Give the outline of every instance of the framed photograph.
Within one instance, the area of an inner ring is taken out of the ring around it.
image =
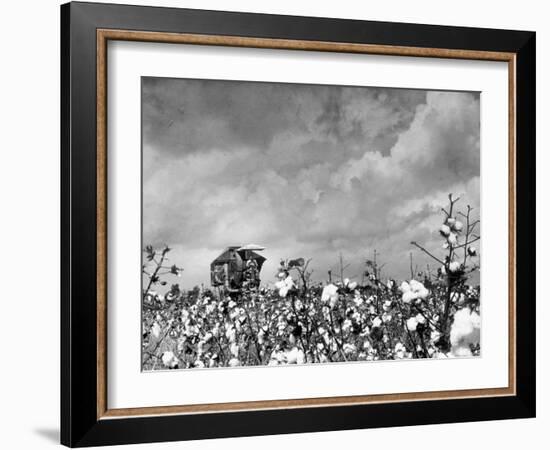
[[[61,383],[61,442],[70,447],[535,417],[535,33],[531,32],[71,2],[61,7],[62,216]]]

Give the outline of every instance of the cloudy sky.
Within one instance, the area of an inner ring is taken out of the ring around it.
[[[209,264],[226,246],[253,243],[265,246],[266,265],[262,271],[262,282],[272,282],[281,258],[312,257],[313,278],[326,280],[328,269],[336,270],[339,252],[350,266],[345,275],[359,279],[375,248],[385,266],[383,275],[401,279],[409,275],[409,254],[412,250],[415,265],[422,269],[430,261],[409,244],[414,239],[439,255],[443,252],[437,230],[441,221],[440,207],[446,206],[448,192],[463,196],[458,205],[479,207],[480,156],[479,151],[479,93],[399,89],[155,78],[142,78],[143,182],[143,243],[159,246],[165,243],[172,247],[171,260],[185,269],[181,283],[185,287],[209,282]]]

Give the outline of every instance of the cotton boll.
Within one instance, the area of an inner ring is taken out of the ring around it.
[[[461,356],[465,353],[468,353],[461,347],[466,347],[469,349],[469,345],[475,345],[479,344],[480,336],[480,316],[475,312],[470,311],[469,307],[466,307],[459,310],[454,314],[454,318],[450,333],[451,351],[455,356]]]
[[[453,262],[449,263],[449,271],[453,273],[454,273],[460,270],[461,266],[459,262],[455,261],[451,261]]]
[[[441,235],[445,237],[448,237],[451,232],[451,230],[449,226],[444,224],[442,226],[441,224],[440,231],[439,229]]]
[[[407,304],[409,304],[409,303],[417,298],[416,293],[415,293],[412,291],[408,291],[404,293],[403,292],[402,298],[403,302]]]
[[[326,303],[330,301],[338,298],[338,287],[333,284],[329,284],[323,288],[321,299],[322,302]]]
[[[419,299],[425,299],[428,297],[429,293],[428,288],[427,290],[424,286],[418,291],[417,295]]]
[[[472,353],[470,347],[465,345],[461,345],[463,346],[457,346],[452,348],[451,355],[455,357],[468,357],[472,356]]]
[[[232,343],[230,347],[230,351],[233,356],[238,357],[239,353],[239,347],[236,343]]]
[[[379,317],[375,317],[372,322],[372,327],[375,328],[380,327],[382,323],[382,321]]]
[[[265,341],[265,334],[266,334],[263,329],[261,329],[258,334],[258,343],[261,345],[263,345]]]
[[[160,336],[161,332],[161,328],[158,322],[154,322],[151,328],[151,333],[157,340]]]
[[[452,217],[448,217],[446,220],[447,225],[451,227],[456,223],[456,219]]]
[[[406,322],[407,329],[410,331],[416,331],[418,324],[418,322],[416,318],[414,317],[410,317]]]
[[[294,282],[291,276],[287,276],[284,280],[281,280],[275,283],[275,286],[278,290],[280,296],[284,298],[285,298],[288,293],[294,286]]]
[[[240,365],[240,363],[238,359],[236,358],[231,358],[228,364],[231,367],[236,367]]]
[[[303,364],[305,360],[305,356],[302,350],[298,349],[297,347],[293,347],[291,350],[285,353],[285,358],[287,363],[290,364]]]
[[[356,282],[352,282],[350,283],[349,283],[347,287],[352,291],[357,288],[358,283]]]
[[[352,327],[352,321],[349,319],[345,319],[342,325],[342,330],[345,332],[349,331]]]
[[[171,369],[175,368],[178,364],[180,360],[176,357],[172,351],[167,351],[162,354],[161,358],[163,365]]]
[[[394,350],[394,354],[397,359],[402,359],[404,358],[406,353],[406,349],[404,345],[401,343],[399,342],[395,345]]]
[[[236,331],[234,327],[230,327],[226,332],[226,337],[229,341],[230,342],[235,342],[236,336]]]
[[[460,305],[460,304],[464,303],[464,301],[465,297],[463,293],[456,292],[452,292],[450,297],[452,302]]]
[[[205,366],[205,365],[202,360],[198,359],[199,360],[196,360],[193,366],[196,368],[204,368]]]
[[[463,226],[462,222],[461,222],[457,220],[452,227],[456,232],[461,232],[463,230]]]
[[[355,352],[356,350],[356,346],[350,343],[345,343],[343,347],[344,353],[349,355]]]
[[[426,323],[426,319],[422,314],[418,313],[415,317],[416,321],[417,319],[418,324],[420,324],[422,325]]]
[[[433,330],[430,334],[430,338],[432,342],[437,342],[440,338],[443,335],[437,330]]]
[[[457,242],[457,237],[455,233],[451,232],[447,237],[447,242],[448,242],[450,246],[456,246],[458,241]]]

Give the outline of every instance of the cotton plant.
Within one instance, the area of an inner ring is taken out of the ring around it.
[[[382,279],[380,255],[377,251],[367,265],[368,273],[361,282],[346,277],[343,272],[323,282],[314,282],[306,258],[283,260],[273,282],[252,291],[227,293],[205,289],[184,290],[167,282],[184,271],[168,261],[169,250],[146,247],[147,272],[144,276],[142,338],[142,366],[144,370],[206,369],[216,367],[236,367],[258,365],[288,365],[355,361],[404,360],[418,358],[453,358],[480,355],[479,332],[480,328],[479,287],[471,284],[471,273],[478,269],[479,251],[476,247],[478,221],[472,220],[471,207],[463,214],[456,208],[458,200],[450,196],[448,208],[444,209],[442,221],[433,231],[441,240],[438,250],[413,243],[437,262],[436,269],[413,273],[406,279]]]

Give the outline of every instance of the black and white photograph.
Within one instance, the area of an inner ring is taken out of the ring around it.
[[[142,187],[142,298],[141,371],[305,364],[317,364],[476,357],[481,356],[480,265],[480,93],[383,87],[322,85],[223,80],[141,77]]]

